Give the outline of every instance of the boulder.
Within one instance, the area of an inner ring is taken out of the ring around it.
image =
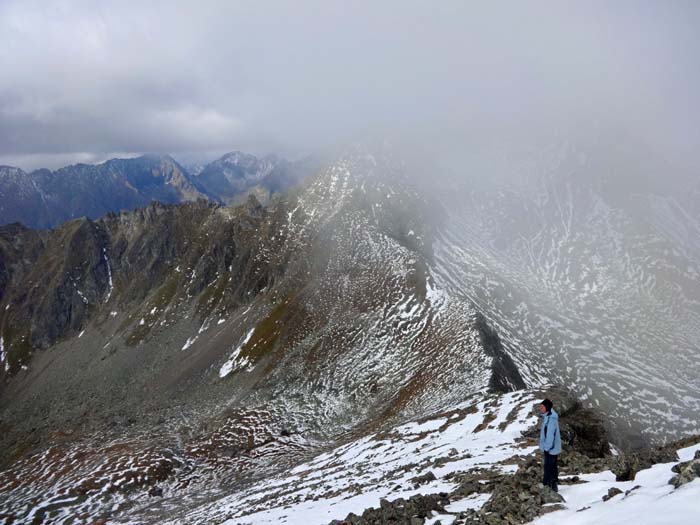
[[[332,520],[329,525],[382,525],[390,523],[397,525],[423,525],[426,518],[430,517],[433,511],[444,512],[444,507],[450,502],[448,494],[444,493],[426,495],[416,495],[407,499],[401,498],[391,501],[381,498],[379,508],[367,508],[360,517],[353,513],[348,514],[344,520]]]
[[[607,494],[602,497],[602,501],[607,501],[611,499],[617,495],[623,493],[621,492],[623,491],[616,487],[612,487],[608,490]]]
[[[677,488],[700,477],[700,449],[695,454],[694,459],[679,464],[673,467],[673,471],[677,474],[668,481],[676,488]]]
[[[416,487],[426,484],[437,479],[433,473],[430,471],[422,475],[414,477],[409,481]]]

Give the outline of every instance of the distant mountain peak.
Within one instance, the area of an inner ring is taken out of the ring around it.
[[[268,200],[271,194],[289,189],[312,172],[314,168],[313,163],[305,162],[296,163],[287,161],[274,154],[269,154],[259,158],[254,155],[238,151],[233,151],[225,154],[197,171],[196,179],[208,192],[224,202],[243,202],[248,194],[255,192],[264,202]]]
[[[11,166],[4,165],[0,165],[0,176],[7,177],[26,176],[26,172],[19,168]]]
[[[202,198],[225,203],[244,202],[248,194],[255,193],[261,203],[266,204],[272,194],[287,190],[313,171],[314,163],[306,161],[294,164],[272,154],[260,158],[240,151],[232,151],[204,166],[185,167],[170,155],[163,153],[147,153],[136,157],[113,158],[97,164],[78,163],[54,170],[40,169],[27,173],[16,167],[0,166],[0,224],[19,222],[38,228],[54,227],[63,222],[82,215],[95,218],[110,212],[133,209],[144,206],[153,200],[171,204],[195,200]]]
[[[234,151],[226,154],[211,163],[210,166],[217,167],[236,167],[242,170],[245,177],[259,179],[270,173],[280,161],[275,155],[269,155],[259,158],[251,154],[238,151]]]

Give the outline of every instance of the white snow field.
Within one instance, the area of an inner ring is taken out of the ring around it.
[[[432,419],[417,421],[352,441],[292,469],[283,475],[240,492],[232,494],[187,515],[186,522],[192,525],[201,523],[252,524],[326,524],[334,519],[343,519],[350,512],[361,514],[365,508],[379,506],[380,498],[394,499],[454,490],[457,484],[443,478],[451,473],[465,471],[475,467],[496,468],[508,473],[516,470],[515,456],[531,454],[536,447],[523,446],[521,433],[537,421],[533,411],[536,400],[530,392],[520,391],[499,396],[484,393],[478,395],[479,402],[464,402]],[[488,498],[481,495],[452,503],[450,507],[455,512],[468,508],[480,508]],[[432,471],[437,480],[415,488],[410,479]],[[184,522],[181,516],[177,518],[172,524]]]
[[[536,447],[527,444],[521,433],[538,421],[533,409],[537,401],[530,391],[519,391],[499,396],[480,393],[479,402],[465,402],[432,418],[413,422],[351,441],[287,471],[279,476],[201,507],[168,523],[247,525],[270,524],[324,525],[335,519],[343,519],[351,512],[361,515],[366,508],[379,506],[382,498],[393,500],[417,495],[451,491],[458,487],[449,475],[478,468],[515,472],[518,457],[535,453]],[[560,493],[565,499],[565,509],[551,512],[535,520],[532,524],[607,525],[632,523],[643,525],[694,523],[700,516],[700,479],[675,489],[668,482],[674,474],[671,470],[676,463],[665,463],[639,472],[633,481],[617,483],[611,471],[579,475],[583,483],[572,485],[561,485]],[[430,525],[438,521],[443,525],[454,523],[460,511],[479,509],[490,499],[490,494],[474,494],[460,500],[453,500],[442,513],[435,513],[425,524]],[[436,479],[420,486],[413,485],[412,479],[432,471]],[[678,451],[681,461],[691,460],[700,444]],[[607,501],[602,499],[611,487],[618,487],[623,492]]]
[[[588,483],[561,487],[560,492],[566,501],[566,509],[545,515],[531,523],[538,525],[551,525],[564,523],[568,525],[620,525],[633,523],[637,525],[654,525],[691,524],[700,522],[700,478],[676,489],[667,482],[675,475],[671,469],[677,463],[663,463],[637,473],[634,481],[616,482],[614,473],[608,471],[580,476]],[[693,458],[695,451],[700,450],[700,444],[677,451],[681,461],[687,461]],[[612,486],[624,491],[606,502],[601,499]]]

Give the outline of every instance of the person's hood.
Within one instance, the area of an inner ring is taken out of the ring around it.
[[[550,412],[544,412],[546,413],[540,415],[543,417],[543,418],[549,416],[551,419],[558,420],[558,414],[554,408],[552,408]]]

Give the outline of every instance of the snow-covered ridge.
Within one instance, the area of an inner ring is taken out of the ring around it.
[[[479,510],[488,503],[491,495],[483,491],[463,496],[457,491],[460,473],[474,473],[485,476],[482,482],[488,485],[487,476],[515,473],[526,457],[536,453],[536,447],[521,434],[538,421],[533,410],[539,399],[527,390],[499,396],[482,394],[447,411],[384,431],[352,440],[272,478],[180,516],[170,523],[253,525],[274,523],[324,525],[334,520],[343,520],[350,512],[360,516],[366,508],[380,508],[383,500],[407,499],[416,495],[450,493],[450,503],[441,511],[434,511],[426,523],[457,524],[460,513],[468,509]],[[664,525],[668,523],[684,523],[700,514],[700,478],[676,488],[669,482],[679,461],[654,465],[638,473],[633,481],[617,482],[612,472],[580,473],[575,484],[570,476],[561,476],[560,493],[565,499],[559,510],[543,515],[532,523],[539,525],[569,524],[584,525],[638,523],[645,525]],[[700,449],[700,444],[678,450],[680,462],[690,461]]]
[[[473,320],[474,312],[466,302],[451,299],[435,282],[418,247],[422,231],[415,215],[414,194],[393,188],[377,174],[359,173],[349,159],[348,173],[339,164],[324,175],[339,175],[334,183],[322,175],[319,180],[264,209],[252,201],[245,206],[213,209],[209,207],[155,208],[110,219],[124,226],[127,243],[136,243],[155,256],[164,282],[135,304],[123,304],[124,288],[137,282],[143,261],[129,265],[117,250],[97,252],[104,277],[99,301],[89,300],[107,321],[100,332],[87,322],[80,344],[89,360],[94,358],[88,344],[103,334],[96,368],[84,371],[106,400],[104,412],[111,411],[112,399],[99,368],[118,375],[121,357],[129,359],[129,381],[147,388],[129,388],[127,415],[146,395],[167,405],[165,414],[157,418],[180,428],[180,407],[196,406],[197,420],[222,417],[228,409],[246,408],[277,411],[269,433],[256,430],[247,438],[191,448],[198,462],[202,456],[228,466],[243,450],[251,460],[237,462],[227,475],[257,476],[299,461],[299,448],[306,454],[307,442],[333,446],[340,435],[356,430],[358,435],[450,407],[487,387],[492,371],[492,357],[485,352]],[[84,509],[93,517],[109,512],[110,498],[103,501],[63,501],[57,513],[64,517]],[[75,487],[75,473],[93,476],[90,465],[75,465],[64,471],[60,462],[53,488],[70,490]],[[189,507],[182,501],[193,494],[177,487],[157,501],[159,506],[171,505],[173,514]],[[170,235],[172,219],[188,233],[171,239],[179,249],[162,257],[160,237]],[[221,495],[223,488],[220,478],[196,470],[208,498]],[[30,483],[11,495],[13,513],[25,502],[37,497],[37,486]],[[126,505],[115,510],[114,518],[136,519],[140,510]],[[144,418],[123,431],[129,434],[158,420]],[[164,445],[181,451],[188,437],[178,436]],[[167,378],[167,397],[159,398],[160,378]],[[376,159],[361,157],[358,162],[372,170]],[[131,501],[139,500],[150,487],[143,485]],[[120,311],[112,319],[113,306],[103,304],[106,296]],[[221,259],[235,245],[231,261]],[[158,355],[153,367],[141,363]],[[131,453],[138,457],[140,449],[135,445]],[[48,480],[39,490],[53,487]],[[79,392],[87,391],[82,379]]]
[[[186,521],[192,524],[216,523],[237,524],[325,524],[334,519],[342,519],[350,512],[361,514],[365,508],[378,506],[381,498],[393,499],[415,495],[452,491],[457,483],[449,478],[453,473],[477,468],[494,469],[509,473],[516,469],[517,457],[533,452],[534,447],[526,445],[521,433],[537,421],[533,411],[535,400],[532,394],[524,390],[500,396],[487,395],[484,391],[472,401],[467,401],[439,414],[399,426],[389,431],[372,434],[344,444],[288,471],[281,475],[229,496],[168,523],[174,524]],[[454,503],[456,508],[465,504],[473,508],[484,504],[484,497]],[[418,487],[413,479],[425,475],[432,471],[436,479]]]
[[[223,474],[237,470],[239,458],[215,458],[210,452],[228,441],[230,447],[246,436],[238,435],[241,425],[251,432],[270,415],[249,413],[206,439],[177,452],[168,448],[144,447],[136,442],[111,442],[99,446],[55,447],[22,463],[22,470],[0,475],[0,508],[28,522],[35,519],[58,523],[71,523],[77,512],[92,516],[109,515],[112,523],[224,524],[229,525],[285,524],[324,525],[353,513],[361,515],[365,509],[381,507],[382,500],[393,501],[420,495],[449,494],[449,504],[435,512],[424,523],[458,524],[460,513],[469,509],[487,511],[496,479],[509,478],[536,453],[535,441],[522,435],[539,421],[534,412],[540,392],[520,391],[499,395],[483,392],[449,409],[381,431],[350,437],[308,460],[218,498],[201,497],[197,507],[192,496],[211,488],[201,472],[208,470]],[[560,475],[560,493],[565,499],[560,509],[535,519],[535,525],[573,524],[586,525],[637,523],[644,525],[664,525],[668,523],[687,523],[700,513],[700,478],[675,488],[669,483],[678,460],[639,471],[633,481],[617,482],[612,472],[578,473],[575,483],[571,475]],[[473,475],[484,488],[466,495],[458,489],[464,474]],[[678,451],[680,463],[699,456],[700,443]],[[172,506],[173,499],[159,499],[159,495],[181,498],[185,489],[190,510]],[[275,455],[283,442],[263,442],[260,452]],[[147,512],[143,519],[119,511],[136,505]],[[285,446],[309,446],[291,436]],[[268,439],[256,431],[257,439]]]

